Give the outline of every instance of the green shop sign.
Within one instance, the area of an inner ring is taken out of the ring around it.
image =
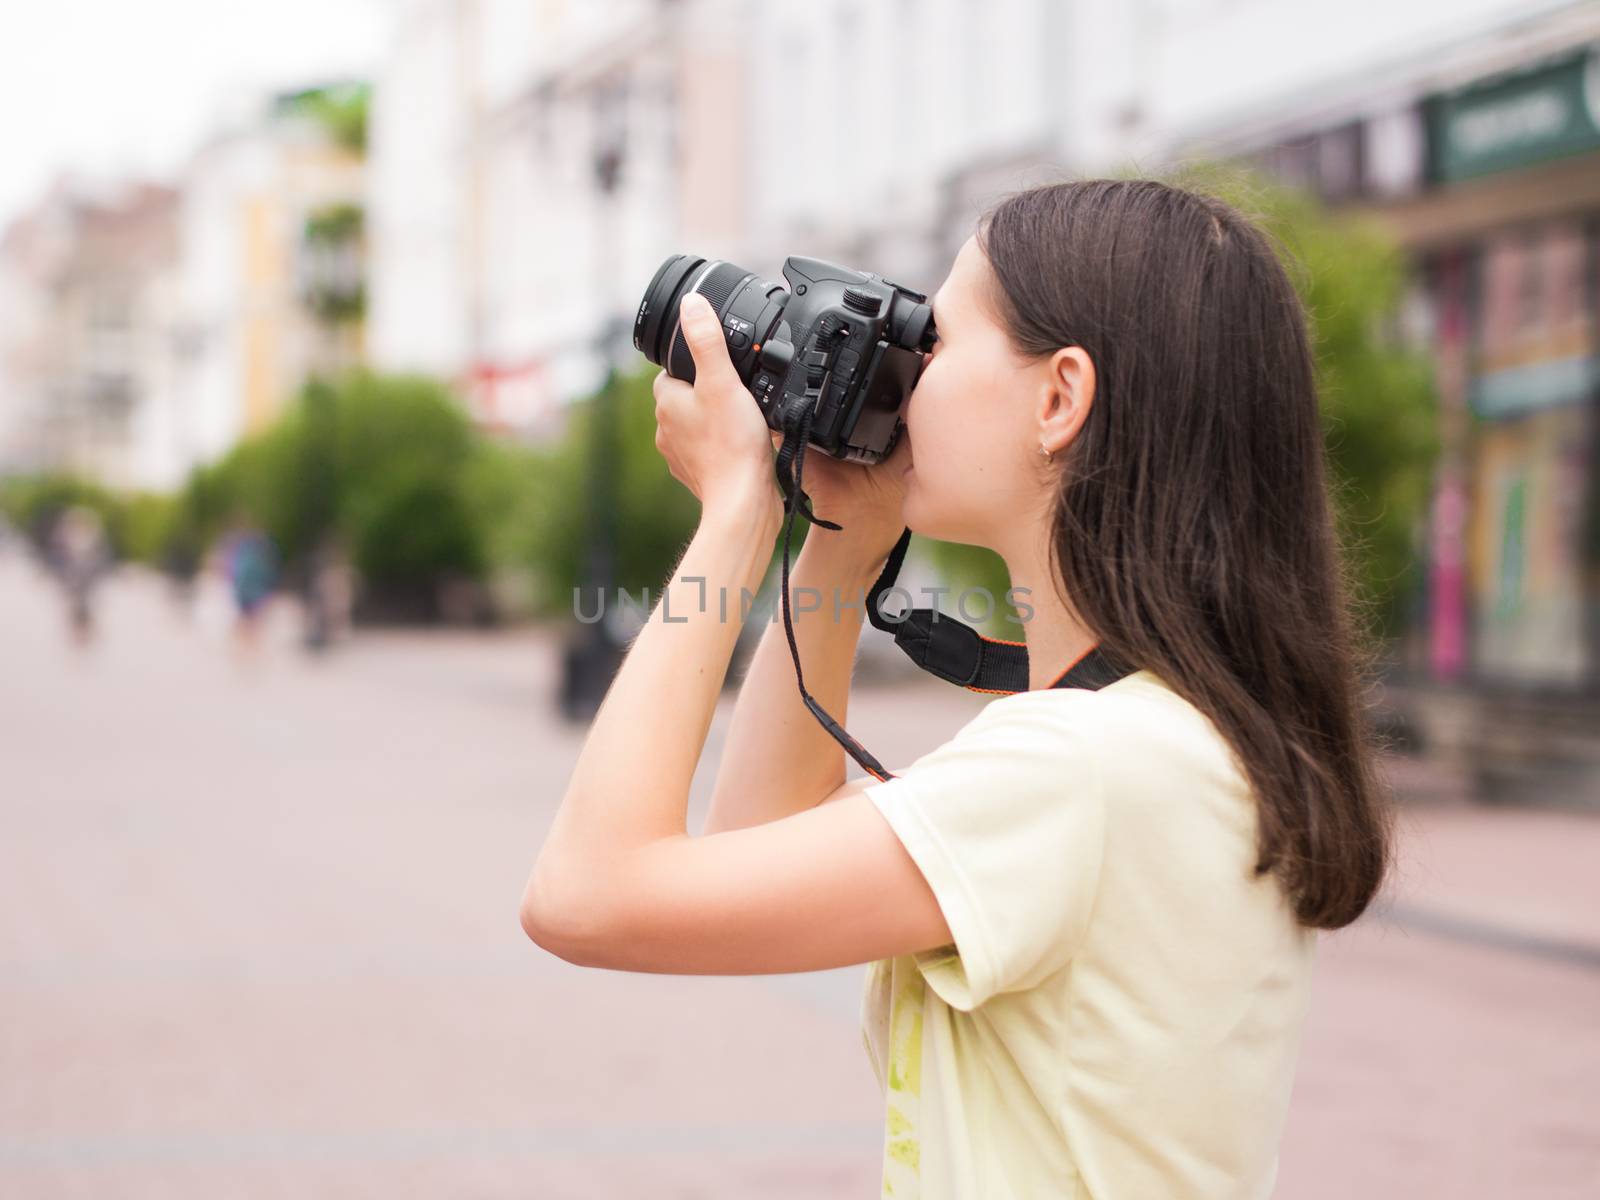
[[[1582,52],[1530,71],[1502,77],[1430,98],[1427,103],[1430,169],[1434,181],[1462,180],[1600,147],[1600,45]]]

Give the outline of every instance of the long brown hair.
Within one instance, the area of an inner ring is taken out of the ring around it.
[[[1233,749],[1254,789],[1259,817],[1258,874],[1277,874],[1302,925],[1333,930],[1356,920],[1381,886],[1389,855],[1389,809],[1360,702],[1364,660],[1335,533],[1305,312],[1283,267],[1264,233],[1220,200],[1154,181],[1093,181],[1037,187],[1008,197],[986,215],[977,232],[999,288],[995,307],[1015,349],[1031,357],[1078,345],[1096,366],[1096,401],[1066,457],[1053,510],[1052,557],[1066,599],[1114,658],[1155,673],[1209,718]]]

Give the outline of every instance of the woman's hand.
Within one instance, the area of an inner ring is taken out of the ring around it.
[[[905,528],[902,511],[906,491],[905,470],[911,453],[905,432],[888,458],[875,465],[845,462],[809,446],[803,466],[802,490],[811,498],[813,514],[843,527],[836,531],[818,527],[807,531],[805,549],[811,552],[813,544],[833,561],[841,559],[859,569],[876,575]],[[782,446],[782,434],[772,433],[773,446]]]
[[[693,292],[684,298],[680,308],[681,330],[695,362],[696,382],[692,385],[661,372],[653,383],[657,429],[655,443],[674,476],[700,499],[703,511],[760,504],[767,505],[774,529],[781,518],[782,504],[776,483],[770,431],[751,393],[746,389],[730,359],[718,317],[705,297]]]

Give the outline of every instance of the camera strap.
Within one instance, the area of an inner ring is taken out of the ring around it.
[[[909,546],[912,530],[904,529],[866,600],[867,615],[874,627],[893,634],[896,644],[922,669],[974,692],[1007,695],[1029,690],[1029,660],[1025,642],[984,637],[972,627],[933,608],[909,609],[894,617],[883,614],[881,602],[894,585]],[[1097,643],[1066,668],[1048,687],[1097,690],[1132,673]]]
[[[970,626],[932,608],[907,609],[895,617],[885,616],[880,606],[898,575],[911,540],[911,529],[904,529],[867,598],[867,615],[873,626],[894,636],[895,642],[919,667],[947,681],[980,692],[1010,694],[1027,689],[1029,677],[1028,656],[1025,642],[985,638]]]
[[[1028,690],[1028,656],[1025,642],[986,638],[970,626],[932,608],[906,609],[896,617],[884,616],[879,607],[901,570],[911,537],[911,529],[904,529],[866,599],[867,616],[874,627],[893,634],[896,644],[922,669],[969,690],[1004,696]],[[818,394],[824,394],[832,369],[824,374],[819,387],[792,401],[780,412],[784,438],[777,457],[778,480],[785,499],[786,514],[781,565],[781,601],[785,630],[802,700],[822,726],[864,770],[882,782],[896,777],[821,707],[806,689],[792,618],[789,581],[792,535],[797,515],[826,529],[839,530],[842,526],[815,516],[802,489],[803,465]],[[1096,644],[1065,669],[1049,687],[1097,690],[1132,673]]]

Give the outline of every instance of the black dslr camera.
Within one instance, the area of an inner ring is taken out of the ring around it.
[[[899,416],[937,336],[927,297],[871,274],[804,257],[787,258],[781,270],[789,288],[725,261],[676,254],[663,262],[646,290],[634,321],[633,343],[640,352],[674,378],[693,383],[696,368],[679,330],[679,304],[690,291],[704,295],[718,314],[733,363],[773,430],[785,432],[785,419],[804,407],[811,409],[808,443],[835,458],[872,464],[891,453],[903,427]]]

